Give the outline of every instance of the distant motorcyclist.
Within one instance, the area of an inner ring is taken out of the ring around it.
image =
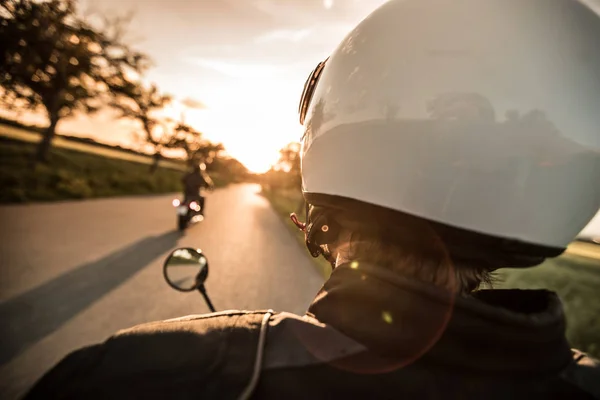
[[[141,325],[119,332],[104,343],[72,353],[33,387],[28,399],[88,398],[335,399],[600,399],[599,362],[571,348],[565,334],[566,320],[559,296],[547,290],[498,290],[485,288],[495,270],[506,267],[527,268],[560,255],[600,208],[600,75],[600,17],[588,0],[390,0],[361,22],[308,78],[300,102],[300,120],[304,127],[302,152],[302,189],[308,208],[306,225],[293,218],[305,234],[306,245],[313,257],[323,255],[335,268],[304,316],[268,311],[230,311]],[[265,291],[284,291],[265,276]],[[246,267],[260,275],[259,265]]]
[[[198,164],[195,164],[191,172],[185,174],[182,180],[184,191],[184,200],[186,204],[191,201],[197,201],[201,208],[200,214],[204,215],[206,202],[201,189],[208,189],[210,190],[214,189],[214,184],[207,172],[205,163],[202,162]]]

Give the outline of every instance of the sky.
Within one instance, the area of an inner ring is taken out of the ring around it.
[[[91,0],[80,0],[82,10],[111,15],[133,12],[127,38],[128,42],[151,56],[155,66],[147,73],[147,81],[156,83],[163,91],[171,94],[177,99],[166,113],[178,118],[185,111],[185,121],[204,134],[207,139],[223,143],[228,153],[256,172],[266,171],[278,158],[278,150],[291,141],[298,141],[302,133],[297,114],[298,103],[305,80],[318,62],[326,58],[358,22],[386,0]],[[131,122],[117,121],[108,113],[101,113],[92,118],[82,116],[61,122],[59,132],[89,136],[104,142],[128,145],[137,126]]]
[[[230,155],[238,159],[254,172],[264,172],[278,159],[278,150],[290,142],[299,140],[302,132],[297,113],[298,103],[305,80],[317,64],[331,54],[335,48],[358,23],[387,0],[80,0],[80,7],[83,12],[111,15],[133,14],[127,37],[128,43],[150,55],[155,64],[146,77],[147,83],[155,83],[165,92],[173,95],[176,100],[166,113],[177,119],[183,111],[187,122],[211,140],[223,143]],[[135,144],[134,133],[140,129],[134,122],[116,119],[112,113],[102,112],[93,117],[81,116],[63,121],[59,127],[59,132],[91,137],[107,143],[131,146]],[[600,212],[588,227],[588,234],[600,232]],[[27,122],[46,124],[44,117],[26,115]],[[600,0],[582,0],[595,8],[600,9]]]

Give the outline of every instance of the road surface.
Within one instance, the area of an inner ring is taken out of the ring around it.
[[[209,312],[199,293],[179,293],[167,286],[162,275],[162,262],[172,249],[185,246],[200,247],[209,258],[210,274],[206,287],[217,310],[236,309],[272,309],[302,313],[322,284],[322,279],[306,254],[254,185],[237,185],[211,193],[207,199],[207,218],[201,224],[193,226],[182,236],[175,230],[176,220],[171,196],[139,197],[45,204],[0,207],[0,399],[13,399],[20,395],[46,370],[74,348],[103,340],[117,330],[148,321]]]

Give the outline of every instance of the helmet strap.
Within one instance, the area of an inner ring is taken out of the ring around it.
[[[339,236],[341,228],[339,224],[326,212],[324,208],[312,206],[307,203],[306,209],[307,223],[300,222],[295,213],[290,214],[290,218],[299,229],[305,233],[305,244],[311,255],[316,258],[321,255],[334,267],[336,261],[328,249],[327,245],[335,242]]]

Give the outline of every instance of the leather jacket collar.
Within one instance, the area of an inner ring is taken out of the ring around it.
[[[434,286],[411,280],[385,269],[363,264],[337,266],[309,309],[309,313],[362,344],[378,355],[393,358],[407,364],[423,359],[443,366],[486,372],[506,373],[555,374],[571,362],[571,351],[565,336],[565,320],[560,300],[555,293],[544,290],[480,290],[469,296],[459,296]]]

